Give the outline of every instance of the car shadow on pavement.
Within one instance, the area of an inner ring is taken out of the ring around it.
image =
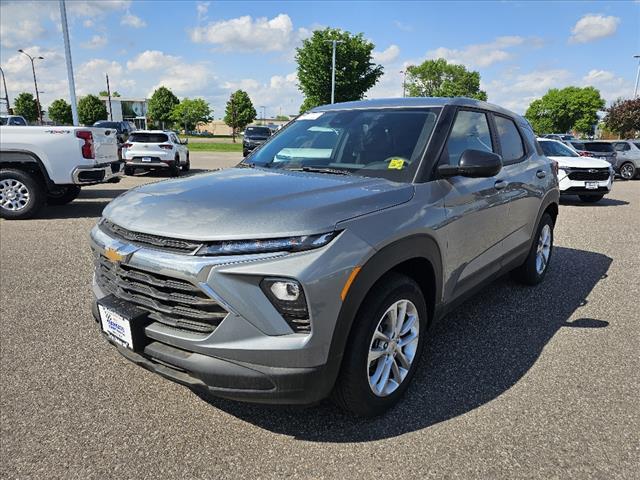
[[[596,334],[597,329],[607,327],[608,321],[588,318],[569,320],[577,310],[587,304],[589,294],[600,281],[605,281],[612,259],[599,253],[556,246],[548,273],[544,281],[536,287],[520,286],[505,276],[487,287],[480,294],[469,300],[432,328],[419,368],[407,393],[397,406],[382,416],[370,419],[352,418],[327,401],[313,407],[284,407],[248,404],[215,398],[207,394],[198,394],[202,399],[232,415],[264,429],[303,440],[318,442],[363,442],[392,437],[423,429],[471,411],[497,398],[517,383],[534,364],[547,344],[561,328],[585,328],[585,335]]]
[[[603,207],[616,206],[627,205],[630,203],[627,201],[610,198],[605,197],[597,202],[593,203],[588,203],[581,200],[577,197],[561,197],[560,202],[561,205],[566,205],[582,207]]]

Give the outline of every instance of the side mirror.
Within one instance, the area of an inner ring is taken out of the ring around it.
[[[491,177],[497,175],[502,168],[502,160],[501,156],[491,152],[470,149],[464,151],[461,156],[457,166],[453,165],[440,165],[437,170],[439,174],[443,177],[463,176],[472,178]]]

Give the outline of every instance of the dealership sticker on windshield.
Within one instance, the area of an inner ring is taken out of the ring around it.
[[[322,116],[323,112],[309,112],[304,114],[303,114],[296,119],[298,120],[315,120]]]
[[[388,169],[403,169],[405,162],[405,160],[401,158],[391,158],[388,167]]]

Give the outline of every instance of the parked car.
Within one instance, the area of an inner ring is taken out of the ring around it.
[[[128,141],[123,145],[122,154],[125,164],[125,175],[133,175],[136,169],[141,169],[145,171],[159,169],[168,171],[171,176],[178,176],[181,171],[188,171],[190,167],[189,151],[187,147],[188,139],[180,140],[175,132],[156,130],[139,130],[130,134]]]
[[[303,114],[235,168],[138,187],[110,202],[90,236],[96,258],[94,315],[107,339],[129,360],[175,381],[227,398],[276,403],[313,403],[333,393],[338,404],[355,415],[378,415],[397,402],[411,382],[429,334],[429,327],[482,285],[509,270],[522,282],[533,286],[544,279],[553,252],[553,231],[558,211],[559,190],[552,162],[544,155],[527,120],[505,109],[475,100],[459,98],[400,98],[326,105]]]
[[[601,158],[605,160],[615,167],[617,154],[610,142],[606,141],[571,140],[569,142],[573,148],[577,151],[580,156]]]
[[[547,134],[542,136],[542,138],[547,138],[560,141],[564,141],[575,140],[575,136],[571,134]]]
[[[10,219],[24,219],[36,215],[45,204],[60,205],[73,201],[79,194],[82,186],[108,182],[118,182],[122,174],[122,164],[117,157],[117,146],[115,134],[99,128],[85,127],[17,126],[1,126],[0,131],[0,217]]]
[[[94,127],[113,129],[117,132],[117,136],[119,143],[123,144],[128,140],[129,136],[132,132],[136,131],[136,127],[131,122],[125,121],[115,121],[101,120],[94,123]]]
[[[4,115],[0,117],[0,126],[27,126],[28,124],[25,118],[21,116],[17,115]]]
[[[594,203],[600,200],[611,191],[614,175],[613,167],[606,160],[581,156],[573,150],[559,141],[539,137],[538,142],[545,155],[558,163],[558,172],[559,186],[561,195],[577,195],[583,202]]]
[[[612,144],[616,153],[616,157],[617,161],[615,167],[621,178],[625,180],[630,180],[637,177],[640,177],[640,140],[622,140],[620,141],[613,141]]]
[[[243,156],[245,157],[256,148],[266,141],[273,133],[271,129],[267,126],[247,126],[244,132],[243,139]]]

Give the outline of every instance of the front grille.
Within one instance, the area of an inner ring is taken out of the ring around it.
[[[570,180],[593,181],[599,181],[608,180],[610,174],[608,168],[598,168],[594,169],[574,169],[569,172],[568,176]]]
[[[186,281],[144,271],[131,266],[112,262],[100,254],[96,261],[96,281],[102,290],[124,300],[131,302],[148,311],[150,319],[180,330],[205,334],[212,333],[224,318],[228,312],[196,286]]]
[[[102,220],[99,225],[99,228],[109,235],[138,245],[170,251],[178,253],[184,253],[189,254],[193,253],[202,246],[202,243],[147,234],[131,231],[117,225],[107,220]]]

